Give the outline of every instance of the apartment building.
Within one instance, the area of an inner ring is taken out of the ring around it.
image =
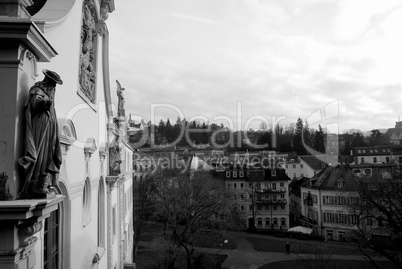
[[[353,231],[357,230],[358,217],[351,212],[350,205],[356,204],[360,199],[356,189],[356,179],[360,177],[363,178],[369,182],[371,178],[382,177],[387,176],[394,172],[395,167],[393,165],[377,164],[365,164],[363,168],[362,165],[353,165],[340,164],[342,165],[330,166],[312,178],[303,182],[300,187],[301,197],[302,200],[300,212],[300,221],[304,227],[312,228],[315,234],[322,235],[328,240],[347,241],[353,238]],[[367,219],[367,228],[373,228],[378,227],[379,223],[373,219]],[[371,173],[363,174],[360,172],[365,169],[370,169]]]
[[[357,147],[353,148],[352,153],[354,160],[354,164],[363,164],[367,163],[372,164],[384,164],[395,163],[402,164],[402,145],[377,145],[379,146],[367,147]]]
[[[253,166],[238,166],[234,165],[222,170],[217,170],[214,172],[218,174],[225,180],[226,188],[232,192],[232,206],[239,212],[247,227],[253,227],[269,229],[289,229],[289,199],[288,186],[290,179],[286,175],[284,170],[280,168],[260,168]]]

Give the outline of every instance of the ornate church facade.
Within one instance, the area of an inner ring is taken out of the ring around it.
[[[12,0],[0,2],[0,81],[2,81],[0,107],[0,268],[123,268],[132,263],[133,235],[133,151],[127,141],[123,96],[119,95],[119,109],[113,109],[108,57],[109,34],[107,26],[107,18],[115,9],[114,0]],[[55,156],[60,153],[60,163]],[[50,124],[52,114],[55,120]]]

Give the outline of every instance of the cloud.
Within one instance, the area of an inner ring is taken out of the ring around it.
[[[237,102],[242,103],[242,122],[258,114],[267,117],[283,115],[292,123],[299,117],[305,118],[315,111],[336,100],[340,102],[340,124],[344,129],[357,128],[365,129],[392,127],[400,109],[396,100],[401,97],[402,73],[402,55],[399,51],[402,44],[398,26],[402,23],[402,9],[397,1],[364,1],[278,0],[262,1],[228,0],[216,2],[212,0],[196,1],[173,0],[165,1],[152,0],[135,2],[126,0],[119,3],[107,22],[110,32],[110,67],[111,81],[118,79],[126,89],[126,110],[149,119],[151,103],[168,103],[180,108],[188,119],[195,115],[204,115],[212,120],[215,116],[224,115],[238,119]],[[175,121],[177,112],[160,109],[158,117]]]

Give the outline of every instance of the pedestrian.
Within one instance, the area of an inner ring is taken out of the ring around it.
[[[286,247],[285,245],[286,249],[286,255],[290,255],[290,246],[289,242],[286,242]]]

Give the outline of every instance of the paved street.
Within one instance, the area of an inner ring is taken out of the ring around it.
[[[211,253],[225,254],[229,256],[222,265],[222,268],[231,269],[255,269],[265,264],[292,259],[299,259],[303,258],[303,254],[295,254],[285,255],[285,242],[289,240],[290,244],[298,239],[282,239],[275,238],[275,240],[284,240],[283,252],[263,252],[255,251],[252,244],[245,237],[255,237],[268,239],[268,237],[264,235],[241,233],[231,233],[231,234],[236,242],[237,248],[234,250],[220,250],[204,248],[199,248],[200,251]],[[363,260],[367,260],[367,258],[363,256],[349,255],[331,255],[331,259]],[[322,242],[316,242],[319,244]]]
[[[292,253],[292,247],[290,256],[285,254],[285,243],[289,240],[291,247],[293,242],[293,244],[302,242],[305,244],[313,246],[326,245],[332,245],[339,248],[340,246],[346,249],[350,248],[351,249],[355,247],[350,244],[331,242],[307,241],[289,238],[281,238],[265,235],[253,234],[242,232],[230,232],[229,235],[235,242],[237,247],[233,250],[224,249],[202,248],[196,248],[201,252],[219,254],[225,254],[228,256],[222,265],[222,268],[231,269],[255,269],[265,264],[281,261],[289,260],[302,259],[305,254]],[[283,241],[283,249],[279,249],[278,252],[264,252],[255,250],[252,243],[245,238],[259,238],[266,239],[268,244],[270,240],[279,241]],[[330,255],[331,259],[354,260],[367,260],[367,258],[362,255]],[[141,242],[141,245],[148,247],[148,242]]]

